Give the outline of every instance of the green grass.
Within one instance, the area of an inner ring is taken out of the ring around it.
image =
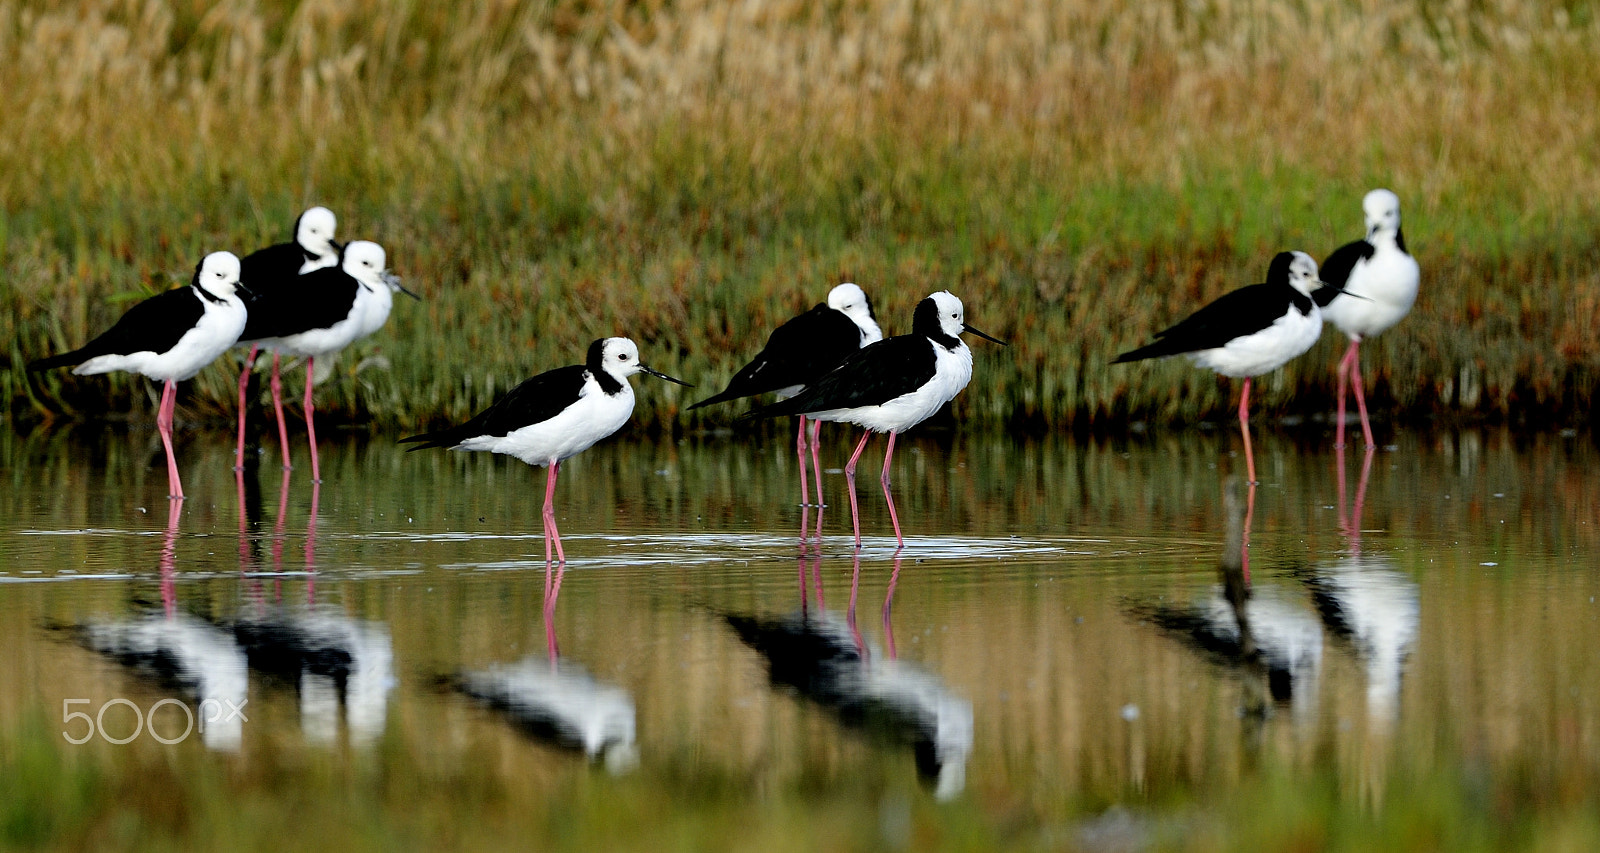
[[[25,361],[84,342],[139,297],[181,282],[204,252],[279,243],[302,207],[321,202],[341,215],[340,236],[385,243],[392,267],[429,301],[399,303],[388,327],[343,357],[319,404],[330,417],[404,430],[468,415],[524,376],[579,359],[589,339],[623,332],[639,339],[647,362],[702,386],[694,391],[646,386],[635,417],[654,428],[724,422],[726,409],[685,417],[682,407],[726,380],[775,325],[847,278],[864,285],[890,333],[905,331],[915,301],[945,287],[964,297],[972,324],[1012,341],[1008,350],[977,344],[977,379],[956,404],[957,418],[980,427],[1090,427],[1136,419],[1191,420],[1224,415],[1230,389],[1183,362],[1113,368],[1108,360],[1223,291],[1259,279],[1276,250],[1301,247],[1319,257],[1360,234],[1360,195],[1380,184],[1402,195],[1408,243],[1424,268],[1423,292],[1411,318],[1364,349],[1375,406],[1388,416],[1586,421],[1599,375],[1600,125],[1591,46],[1600,36],[1594,5],[1400,6],[1385,18],[1339,4],[1276,8],[1057,4],[1041,18],[1010,2],[904,15],[871,3],[814,13],[801,4],[740,17],[711,2],[607,8],[567,3],[457,13],[372,2],[224,7],[99,2],[64,12],[32,4],[0,5],[0,99],[9,121],[0,150],[0,393],[13,417],[150,411],[143,379],[26,374]],[[1314,414],[1329,409],[1338,341],[1328,340],[1260,388],[1266,410]],[[188,416],[221,420],[231,412],[232,366],[209,368],[185,393]]]

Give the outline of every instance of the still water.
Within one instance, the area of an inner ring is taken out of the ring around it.
[[[828,472],[821,531],[803,544],[793,441],[706,435],[670,442],[620,436],[564,464],[556,505],[569,565],[547,573],[539,522],[544,472],[486,455],[404,451],[386,440],[337,435],[322,446],[320,487],[304,468],[281,473],[270,442],[257,469],[236,473],[225,432],[189,432],[177,448],[189,499],[171,507],[154,432],[63,428],[0,438],[9,488],[0,491],[0,742],[10,802],[0,822],[9,843],[412,846],[526,844],[574,849],[1196,848],[1349,846],[1364,836],[1394,848],[1583,846],[1600,835],[1594,816],[1600,769],[1600,457],[1591,437],[1476,431],[1398,434],[1374,455],[1271,429],[1257,436],[1258,489],[1237,487],[1236,435],[1194,429],[1105,440],[913,434],[896,457],[895,494],[908,545],[898,557],[873,464],[859,483],[866,547],[855,557],[841,473]],[[836,432],[823,465],[843,463],[849,437]]]

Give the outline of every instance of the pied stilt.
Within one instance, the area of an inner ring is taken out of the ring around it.
[[[314,480],[320,481],[312,396],[315,358],[334,354],[380,327],[391,309],[393,292],[401,289],[398,280],[385,271],[386,255],[382,247],[370,241],[353,241],[343,248],[339,266],[320,268],[292,278],[280,279],[276,288],[252,306],[250,318],[240,338],[274,352],[272,387],[274,402],[281,427],[281,385],[277,374],[282,355],[303,356],[306,360],[306,382],[304,407]]]
[[[1117,356],[1113,364],[1187,353],[1194,363],[1226,376],[1244,379],[1238,415],[1245,448],[1249,483],[1257,483],[1247,419],[1251,378],[1274,370],[1308,350],[1319,337],[1323,320],[1311,293],[1322,285],[1316,262],[1304,252],[1279,252],[1270,264],[1266,283],[1247,286],[1223,295],[1180,322],[1156,334],[1156,342]]]
[[[259,313],[256,305],[274,300],[273,294],[289,281],[300,275],[338,264],[341,245],[334,240],[337,224],[336,216],[325,207],[317,206],[305,210],[295,222],[295,241],[268,246],[242,258],[241,280],[252,294],[245,304],[254,313]],[[255,340],[243,337],[238,344],[250,346],[239,380],[239,414],[236,465],[243,467],[246,418],[246,397],[249,379],[261,345]],[[271,380],[275,395],[275,408],[284,468],[290,467],[287,431],[277,390],[282,387],[275,358]]]
[[[883,338],[869,299],[855,283],[842,283],[831,290],[826,301],[778,326],[770,335],[764,348],[747,364],[736,373],[722,392],[689,406],[690,410],[739,398],[775,391],[780,401],[796,395],[808,384],[835,368],[850,354]],[[810,505],[806,476],[807,418],[801,413],[796,446],[801,480],[802,506]],[[813,423],[810,450],[818,491],[817,505],[822,505],[820,463],[818,459],[818,434],[821,423]]]
[[[636,398],[627,377],[641,372],[688,387],[694,386],[641,364],[636,343],[622,336],[597,340],[590,345],[585,363],[557,368],[525,380],[465,423],[438,431],[403,438],[400,442],[422,442],[411,451],[434,447],[495,452],[513,456],[531,465],[547,467],[545,498],[542,515],[548,563],[552,544],[560,563],[566,563],[555,519],[553,497],[561,462],[583,451],[618,430],[632,414]]]
[[[156,421],[167,459],[170,497],[184,497],[171,443],[177,382],[191,378],[234,344],[246,322],[246,308],[240,297],[240,260],[226,251],[208,254],[199,264],[189,286],[164,292],[135,304],[108,330],[77,350],[37,360],[28,365],[34,371],[75,364],[74,375],[89,375],[121,370],[138,373],[165,383]]]
[[[904,542],[891,494],[889,473],[896,436],[931,416],[966,387],[972,376],[972,353],[959,336],[966,331],[996,343],[1005,343],[965,324],[963,303],[946,290],[927,296],[915,309],[911,334],[888,338],[863,348],[846,358],[839,367],[811,384],[799,395],[744,415],[748,418],[801,414],[818,421],[853,423],[866,429],[846,467],[856,547],[860,547],[860,525],[854,482],[855,467],[872,433],[889,433],[881,481],[900,549]]]
[[[1367,448],[1375,445],[1366,407],[1359,363],[1360,342],[1395,325],[1409,313],[1418,293],[1420,274],[1418,262],[1407,252],[1401,230],[1399,196],[1386,189],[1373,189],[1363,198],[1366,238],[1351,242],[1334,251],[1321,266],[1322,278],[1330,286],[1315,296],[1324,318],[1349,336],[1350,346],[1336,368],[1338,390],[1336,446],[1344,445],[1344,423],[1347,382],[1355,395]]]

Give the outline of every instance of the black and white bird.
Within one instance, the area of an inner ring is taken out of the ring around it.
[[[393,293],[401,289],[398,279],[386,272],[386,251],[375,242],[354,240],[342,249],[339,266],[320,268],[280,281],[270,294],[255,302],[239,340],[252,341],[274,353],[272,392],[281,427],[281,384],[277,376],[281,356],[303,356],[307,362],[304,407],[314,480],[321,481],[315,431],[312,395],[315,358],[333,355],[381,326],[391,310]]]
[[[1336,444],[1343,446],[1346,388],[1353,387],[1367,448],[1375,446],[1365,401],[1359,362],[1359,343],[1394,326],[1410,312],[1419,291],[1420,267],[1406,249],[1401,229],[1399,196],[1387,189],[1373,189],[1362,199],[1367,237],[1337,248],[1322,264],[1322,277],[1329,287],[1316,295],[1324,320],[1334,325],[1348,336],[1351,344],[1336,368],[1338,390]]]
[[[293,242],[276,244],[246,255],[241,261],[241,280],[252,295],[246,300],[247,309],[256,312],[258,303],[270,303],[278,290],[301,274],[338,265],[341,246],[335,239],[338,218],[328,208],[317,206],[305,210],[296,220]],[[258,341],[246,338],[239,341],[239,345],[248,345],[250,349],[239,378],[239,414],[236,465],[243,467],[246,418],[246,397],[249,379],[260,348]],[[275,357],[272,372],[272,382],[283,463],[286,468],[290,465],[286,426],[278,393],[280,388],[279,361]]]
[[[690,410],[717,403],[772,392],[781,400],[794,396],[809,384],[835,368],[849,355],[883,338],[869,299],[859,286],[853,283],[841,283],[831,290],[826,301],[778,326],[770,335],[764,348],[734,375],[722,392],[689,406]],[[810,505],[806,474],[807,416],[801,414],[796,445],[801,480],[802,506]],[[818,505],[822,504],[820,463],[818,459],[819,422],[814,422],[811,429],[810,452],[818,490]]]
[[[532,465],[547,467],[545,499],[542,513],[548,563],[552,543],[560,563],[566,563],[553,509],[553,496],[561,462],[585,450],[620,429],[632,414],[636,400],[628,378],[641,372],[688,387],[694,386],[641,364],[637,345],[625,336],[600,339],[590,345],[585,363],[552,369],[524,381],[467,422],[447,429],[403,438],[401,442],[422,442],[411,451],[436,447],[466,450],[479,450],[510,455]]]
[[[824,611],[816,614],[796,613],[777,618],[731,613],[722,617],[747,645],[765,658],[771,683],[831,712],[842,724],[912,749],[919,777],[933,788],[936,800],[949,800],[964,790],[966,765],[973,746],[974,722],[972,701],[953,693],[935,674],[866,646],[855,627],[852,618],[849,622]]]
[[[1249,482],[1256,482],[1248,425],[1248,403],[1252,378],[1278,368],[1307,351],[1319,338],[1323,319],[1311,293],[1324,286],[1315,261],[1306,253],[1295,251],[1277,253],[1270,265],[1266,282],[1244,287],[1223,295],[1180,322],[1156,334],[1157,341],[1115,357],[1114,364],[1186,353],[1196,365],[1211,369],[1225,376],[1244,379],[1238,415],[1245,445]]]
[[[167,459],[170,497],[184,497],[171,442],[177,382],[189,379],[231,347],[246,324],[246,308],[240,297],[240,260],[226,251],[208,254],[198,266],[189,286],[157,294],[133,306],[111,328],[77,350],[37,360],[28,365],[34,371],[75,364],[74,375],[88,375],[119,371],[135,372],[164,383],[157,421]]]
[[[965,324],[962,301],[946,290],[926,296],[915,309],[911,334],[888,338],[860,349],[796,396],[750,413],[743,417],[771,417],[794,414],[810,416],[813,420],[852,423],[866,429],[846,467],[856,547],[860,547],[860,523],[853,476],[860,456],[873,433],[889,433],[881,481],[900,549],[905,546],[891,494],[889,473],[896,436],[933,415],[968,385],[972,375],[972,353],[959,336],[966,331],[1004,346],[1003,342]]]
[[[619,775],[637,766],[638,759],[635,704],[630,694],[621,686],[599,681],[577,664],[531,655],[515,663],[491,665],[485,669],[465,672],[445,681],[454,689],[503,714],[531,735],[563,748],[580,751],[590,760],[603,759],[608,770]]]

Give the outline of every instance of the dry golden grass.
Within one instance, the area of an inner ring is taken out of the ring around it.
[[[1407,412],[1508,414],[1527,401],[1558,418],[1587,411],[1600,362],[1595,341],[1600,76],[1592,72],[1600,22],[1595,3],[1335,3],[723,2],[398,4],[358,0],[205,4],[94,0],[66,5],[0,1],[0,207],[0,333],[16,343],[0,381],[11,410],[105,406],[105,379],[26,378],[21,363],[102,329],[124,305],[105,301],[166,286],[206,251],[279,242],[302,206],[323,202],[341,214],[342,235],[386,242],[394,266],[434,299],[407,307],[360,354],[383,348],[394,367],[357,374],[346,358],[331,407],[346,416],[409,424],[463,414],[520,376],[574,359],[588,338],[623,330],[643,338],[650,358],[708,384],[724,380],[774,323],[846,276],[859,278],[896,332],[919,296],[947,285],[967,299],[974,322],[1024,345],[979,357],[985,380],[967,391],[961,414],[987,422],[1078,423],[1125,417],[1195,417],[1219,410],[1225,395],[1210,377],[1181,366],[1112,370],[1108,357],[1222,290],[1254,280],[1273,251],[1295,245],[1320,256],[1358,234],[1360,194],[1389,185],[1405,199],[1409,240],[1425,266],[1424,295],[1413,318],[1371,349],[1380,398]],[[1268,387],[1269,405],[1310,390],[1313,409],[1329,392],[1331,342]],[[190,403],[207,413],[226,409],[227,376],[203,374]],[[640,416],[659,423],[675,419],[683,397],[645,393]],[[113,379],[111,408],[127,408],[135,382]]]

